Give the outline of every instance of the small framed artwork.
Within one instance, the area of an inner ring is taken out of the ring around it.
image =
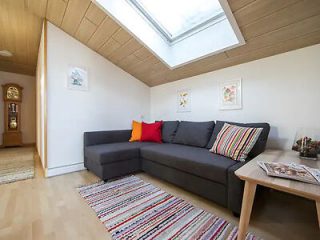
[[[77,90],[84,91],[88,91],[88,74],[87,70],[84,69],[79,67],[70,66],[68,70],[67,83],[67,88],[71,90]]]
[[[183,89],[185,90],[181,90],[177,91],[177,112],[191,112],[191,93],[190,89]]]
[[[242,79],[240,78],[238,79],[233,80],[221,81],[219,83],[219,96],[220,110],[231,110],[242,109],[242,89],[241,85]]]

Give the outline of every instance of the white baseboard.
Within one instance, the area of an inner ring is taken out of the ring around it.
[[[45,175],[46,177],[50,177],[64,174],[73,172],[80,171],[85,169],[84,164],[82,161],[81,163],[77,163],[75,164],[62,166],[51,168],[47,168],[45,171]]]

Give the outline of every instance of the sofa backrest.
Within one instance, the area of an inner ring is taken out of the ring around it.
[[[212,148],[213,145],[216,139],[218,134],[222,128],[225,123],[242,127],[263,128],[263,129],[256,143],[249,154],[248,153],[248,158],[251,159],[257,156],[265,150],[270,130],[270,125],[267,123],[241,123],[231,122],[221,121],[217,121],[214,128],[212,135],[209,142],[208,141],[207,147],[208,149]]]
[[[162,128],[162,141],[165,143],[172,143],[176,133],[179,123],[179,121],[163,121]]]
[[[178,126],[177,131],[174,137],[173,142],[173,143],[187,145],[199,147],[206,147],[207,145],[215,125],[214,121],[203,122],[199,122],[181,121]]]
[[[95,145],[112,143],[119,142],[128,142],[130,138],[132,130],[112,130],[110,131],[103,131],[85,132],[84,135],[84,147]]]

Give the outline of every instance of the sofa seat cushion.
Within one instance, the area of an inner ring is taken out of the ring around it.
[[[195,147],[176,144],[162,144],[160,145],[155,145],[143,147],[141,149],[141,155],[143,159],[149,160],[167,166],[201,177],[223,184],[227,184],[227,176],[228,168],[232,166],[237,163],[237,162],[229,158],[212,153],[208,149]]]
[[[89,159],[96,162],[97,163],[102,165],[118,161],[122,161],[131,159],[135,159],[140,158],[140,148],[144,146],[157,145],[156,143],[146,142],[121,142],[119,143],[113,143],[96,145],[85,147],[85,156]]]

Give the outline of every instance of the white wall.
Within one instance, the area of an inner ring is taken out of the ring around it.
[[[140,120],[142,114],[145,120],[149,118],[150,102],[150,91],[149,87],[125,72],[65,33],[53,25],[48,23],[48,38],[47,92],[48,144],[48,168],[47,172],[48,176],[54,175],[71,171],[78,170],[83,168],[83,132],[87,131],[121,129],[130,129],[132,119]],[[66,89],[66,78],[69,64],[86,68],[89,74],[89,91],[74,91]]]
[[[67,172],[83,169],[83,132],[87,131],[121,129],[130,128],[131,119],[141,120],[142,115],[146,121],[158,119],[171,120],[175,119],[199,121],[214,120],[224,120],[244,122],[269,122],[272,127],[270,135],[269,147],[287,148],[291,146],[295,132],[298,127],[320,127],[320,114],[317,107],[320,102],[320,45],[310,47],[263,59],[159,86],[150,88],[51,24],[48,22],[48,64],[47,81],[48,155],[48,164],[47,175],[50,176]],[[241,77],[243,81],[243,109],[232,111],[220,111],[218,104],[218,80],[223,79],[232,79]],[[89,91],[73,91],[66,88],[67,71],[70,65],[86,68],[89,73]],[[192,90],[192,113],[176,113],[177,90],[188,88]]]
[[[35,143],[35,121],[36,123],[35,117],[36,113],[35,108],[35,77],[31,76],[0,71],[0,86],[4,84],[10,83],[14,83],[19,85],[23,87],[22,95],[23,94],[21,109],[21,129],[23,141],[24,144],[31,144]],[[4,119],[3,115],[4,111],[4,106],[2,89],[1,88],[0,95],[0,144],[1,146],[3,137],[2,134],[4,131]]]
[[[263,59],[231,67],[186,79],[154,87],[151,88],[151,119],[207,121],[205,120],[225,120],[243,122],[268,122],[272,126],[268,146],[271,148],[290,148],[297,128],[302,127],[315,127],[320,128],[320,113],[319,109],[320,99],[320,45],[313,46]],[[242,77],[243,110],[220,111],[218,101],[218,80],[231,80]],[[188,113],[176,113],[177,90],[186,88],[191,89],[192,100],[191,101],[192,112]]]

